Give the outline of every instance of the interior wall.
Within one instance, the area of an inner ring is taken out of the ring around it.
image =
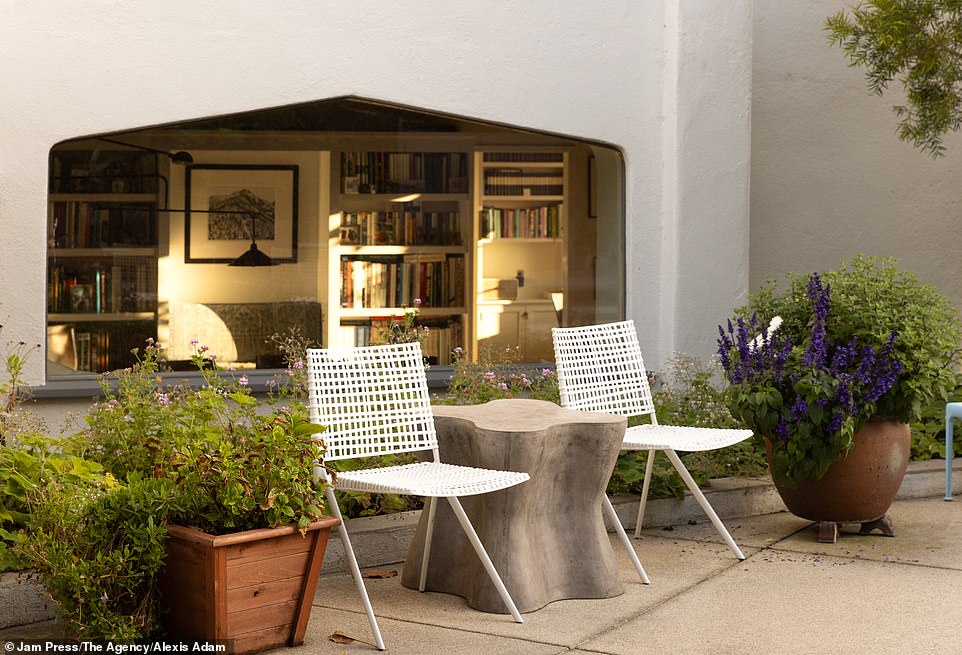
[[[682,260],[675,245],[683,215],[692,225],[713,224],[736,240],[747,229],[741,197],[747,171],[739,140],[748,138],[741,125],[741,82],[747,66],[740,56],[749,41],[740,19],[751,12],[751,0],[706,0],[697,3],[612,1],[600,7],[588,3],[535,0],[531,2],[441,3],[425,0],[363,7],[349,3],[297,0],[265,9],[262,3],[209,4],[175,0],[160,6],[133,3],[118,12],[116,3],[96,0],[70,11],[54,0],[39,1],[7,10],[0,25],[0,39],[7,47],[0,69],[5,119],[0,131],[0,316],[4,339],[43,343],[45,332],[45,243],[48,151],[66,139],[340,96],[354,95],[596,140],[620,147],[627,163],[627,311],[646,338],[646,357],[656,363],[690,338],[674,326],[715,313],[741,286],[740,251],[703,245],[696,229],[680,240],[696,247]],[[711,129],[682,130],[667,110],[695,104],[685,115]],[[30,361],[26,381],[38,385],[44,382],[42,357]],[[690,195],[691,213],[674,211],[678,194]],[[721,162],[724,175],[703,174]],[[681,165],[665,165],[683,149]],[[710,283],[703,288],[697,282],[707,274]]]
[[[274,302],[292,300],[327,301],[327,219],[330,208],[329,157],[328,153],[293,151],[206,151],[190,150],[196,164],[235,164],[297,165],[299,178],[297,262],[268,267],[232,267],[225,264],[189,264],[184,262],[185,216],[181,213],[171,213],[166,223],[169,248],[168,254],[160,259],[158,273],[160,302],[176,301],[202,303]],[[185,166],[172,166],[170,170],[170,207],[185,208]],[[245,251],[250,244],[238,242],[237,255]]]
[[[962,224],[957,217],[962,197],[962,135],[947,136],[947,155],[938,161],[896,138],[897,118],[891,108],[900,102],[900,85],[896,82],[882,99],[868,91],[862,70],[849,68],[840,48],[829,46],[822,26],[826,18],[852,3],[836,0],[814,0],[807,2],[755,0],[751,188],[751,288],[756,288],[768,278],[831,268],[858,253],[899,258],[903,266],[943,291],[958,307],[962,307],[962,274],[957,247],[962,240]]]

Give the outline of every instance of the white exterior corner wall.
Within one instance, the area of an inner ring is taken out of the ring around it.
[[[7,45],[0,70],[5,120],[0,121],[0,318],[4,328],[0,341],[44,342],[48,152],[57,142],[76,137],[349,95],[359,96],[596,140],[620,147],[626,160],[627,266],[627,311],[637,322],[650,364],[657,367],[674,349],[705,354],[715,324],[744,292],[746,281],[749,62],[751,1],[613,0],[602,5],[571,1],[445,3],[426,0],[359,6],[351,3],[295,1],[276,5],[177,1],[163,4],[94,1],[75,6],[49,0],[26,4],[0,0],[0,41]],[[44,383],[43,358],[35,357],[26,375],[30,384]]]
[[[938,288],[958,307],[962,307],[962,270],[957,249],[962,240],[962,224],[957,217],[962,196],[962,134],[946,136],[947,156],[937,160],[896,138],[897,118],[891,107],[901,103],[901,83],[895,82],[881,99],[867,89],[863,70],[850,68],[840,48],[829,46],[823,26],[826,18],[855,3],[842,0],[814,0],[806,2],[755,0],[752,127],[751,222],[751,286],[754,290],[768,278],[781,278],[785,272],[805,273],[832,268],[859,253],[899,258],[901,266]]]

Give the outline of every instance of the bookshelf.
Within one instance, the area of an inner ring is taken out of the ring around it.
[[[371,150],[333,152],[332,214],[329,250],[329,273],[331,280],[328,344],[344,347],[367,345],[383,336],[393,318],[399,318],[418,301],[418,323],[430,328],[423,349],[430,363],[447,365],[453,348],[466,346],[472,252],[469,224],[469,167],[472,161],[468,152],[396,152]]]
[[[553,360],[550,330],[564,318],[567,287],[566,273],[569,176],[567,151],[560,149],[486,149],[475,153],[474,203],[476,220],[475,331],[478,347],[515,348],[523,361]]]
[[[55,150],[51,156],[47,282],[48,358],[69,371],[98,373],[128,366],[135,360],[130,349],[144,346],[145,339],[157,336],[157,163],[154,154],[130,150]]]

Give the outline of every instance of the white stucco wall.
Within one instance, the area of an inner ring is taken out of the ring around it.
[[[828,45],[822,26],[826,18],[850,3],[839,0],[812,0],[805,2],[755,0],[752,127],[751,226],[751,285],[753,289],[769,277],[780,277],[785,271],[805,272],[829,268],[858,253],[898,257],[904,266],[938,288],[962,308],[962,270],[956,248],[962,241],[962,223],[957,219],[962,193],[962,135],[947,137],[948,155],[938,161],[897,139],[893,105],[900,103],[900,84],[892,84],[892,92],[880,98],[866,90],[863,71],[849,68],[841,50]]]
[[[705,338],[746,286],[749,58],[751,1],[612,0],[601,5],[576,1],[449,3],[423,0],[401,3],[289,2],[267,6],[260,2],[117,3],[101,0],[75,5],[46,0],[26,4],[0,0],[0,41],[6,46],[0,69],[4,121],[0,122],[0,318],[5,327],[0,340],[43,341],[45,332],[45,246],[47,155],[54,143],[74,137],[345,95],[356,95],[605,141],[623,148],[627,164],[627,314],[636,320],[649,361],[657,366],[674,350],[704,350]],[[27,374],[30,383],[43,383],[42,361],[35,357]]]

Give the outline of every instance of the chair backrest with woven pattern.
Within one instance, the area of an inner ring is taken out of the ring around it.
[[[340,349],[307,349],[307,360],[309,408],[312,422],[328,427],[321,435],[326,445],[325,461],[433,449],[437,447],[437,440],[421,349],[418,343]]]
[[[562,406],[571,409],[611,413],[627,417],[649,415],[655,420],[650,387],[633,321],[627,321],[579,327],[553,328],[552,334]]]

